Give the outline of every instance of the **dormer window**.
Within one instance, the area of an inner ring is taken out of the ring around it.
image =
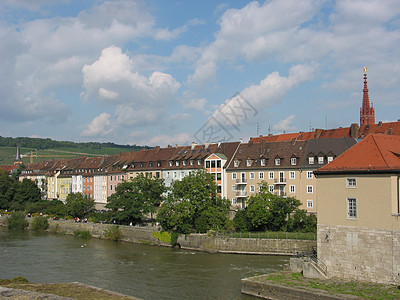
[[[333,156],[328,156],[327,159],[328,164],[329,163],[333,161]]]
[[[250,159],[247,159],[246,162],[246,166],[249,166],[247,167],[251,166],[252,162]]]
[[[200,159],[197,160],[198,165],[201,165],[202,164],[202,160]]]
[[[135,164],[132,164],[132,168],[135,168]]]
[[[318,159],[318,164],[323,164],[324,162],[324,157],[323,156],[319,156]]]
[[[173,165],[173,161],[169,161],[169,166],[172,167]]]
[[[175,162],[176,166],[179,166],[179,161],[177,161]]]
[[[280,165],[281,161],[280,158],[276,158],[275,161],[275,165]]]
[[[140,163],[140,167],[143,168],[144,164],[143,166],[143,163]]]
[[[190,165],[193,166],[194,164],[194,160],[190,160]]]
[[[297,163],[297,159],[295,158],[291,158],[291,165],[296,165]]]
[[[153,162],[149,162],[149,167],[153,167]]]
[[[234,167],[238,167],[239,166],[239,162],[240,161],[236,160],[234,162]]]
[[[161,162],[157,162],[157,166],[160,167],[161,166]]]
[[[314,164],[314,157],[310,157],[308,158],[309,164]]]
[[[264,158],[260,160],[260,162],[261,166],[265,166],[266,164],[266,162]]]

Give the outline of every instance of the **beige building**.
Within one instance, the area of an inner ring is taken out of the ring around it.
[[[349,279],[395,284],[400,284],[400,208],[399,188],[400,184],[400,136],[374,135],[369,136],[326,166],[316,171],[318,190],[318,257],[327,267],[328,277],[339,277]]]
[[[285,197],[294,197],[302,202],[301,209],[305,209],[311,213],[315,213],[317,208],[316,194],[317,190],[316,182],[313,171],[329,162],[356,143],[356,139],[346,138],[340,138],[338,139],[328,139],[300,141],[295,140],[278,142],[265,142],[262,140],[258,143],[253,143],[241,144],[232,159],[226,170],[226,180],[227,198],[231,200],[233,209],[241,209],[245,207],[247,198],[259,192],[259,186],[262,181],[267,183],[269,192],[273,194]]]

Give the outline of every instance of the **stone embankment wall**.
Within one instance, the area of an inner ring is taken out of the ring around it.
[[[181,235],[178,239],[178,243],[181,248],[214,253],[262,254],[287,255],[293,255],[299,252],[308,252],[316,249],[316,241],[283,239],[232,238],[224,238],[208,236],[207,234],[192,234],[188,235]],[[49,220],[49,232],[69,234],[73,234],[76,230],[83,231],[89,231],[93,237],[100,238],[104,238],[105,231],[114,225],[108,224],[86,223],[77,223],[72,221],[56,220]],[[155,227],[120,226],[123,241],[136,243],[157,245],[162,246],[171,246],[169,244],[164,243],[153,237],[153,233],[159,229]],[[5,221],[4,217],[0,217],[0,225],[5,225]]]

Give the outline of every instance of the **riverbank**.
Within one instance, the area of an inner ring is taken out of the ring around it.
[[[183,249],[213,253],[243,254],[262,255],[280,255],[291,256],[301,252],[311,252],[316,250],[316,241],[310,240],[280,239],[244,238],[237,238],[210,236],[206,234],[192,234],[188,235],[180,235],[177,241],[177,245]],[[49,220],[49,226],[48,231],[54,233],[73,234],[77,231],[88,231],[93,237],[104,239],[106,230],[110,229],[113,225],[109,224],[89,223],[78,223],[71,220]],[[154,233],[159,231],[159,227],[147,227],[125,226],[119,225],[122,235],[121,241],[142,244],[172,247],[169,243],[162,242],[156,238]],[[5,217],[3,215],[0,219],[0,224],[5,225]]]
[[[312,299],[319,300],[323,299],[327,300],[336,299],[400,299],[400,292],[397,286],[354,281],[348,281],[335,278],[333,279],[317,279],[304,277],[301,273],[280,272],[273,274],[263,275],[242,279],[241,284],[241,290],[243,294],[250,295],[265,299],[280,299],[284,300],[295,299]]]

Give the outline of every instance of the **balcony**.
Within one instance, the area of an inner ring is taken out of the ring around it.
[[[286,182],[286,178],[277,178],[274,180],[274,184],[278,185],[280,184],[284,184],[285,186]]]
[[[247,184],[247,182],[246,178],[237,178],[236,180],[236,184]]]
[[[247,195],[246,191],[236,191],[236,197],[247,197]]]
[[[276,191],[275,190],[274,195],[284,197],[286,197],[286,192],[284,191]]]

